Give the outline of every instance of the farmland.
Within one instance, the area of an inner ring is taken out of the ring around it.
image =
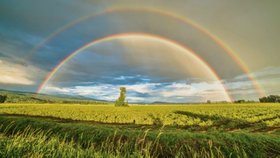
[[[128,108],[120,107],[115,107],[112,105],[78,105],[56,104],[7,104],[1,106],[0,113],[5,114],[13,114],[33,116],[38,116],[53,117],[63,119],[70,119],[76,121],[92,121],[100,123],[121,124],[153,125],[179,126],[208,128],[209,127],[224,129],[229,128],[234,129],[251,128],[274,127],[280,126],[280,108],[279,104],[215,104],[209,105],[205,104],[183,105],[149,105],[143,106],[136,105]]]
[[[19,156],[34,157],[177,157],[275,157],[279,157],[280,153],[280,104],[206,104],[172,105],[133,105],[129,107],[114,107],[113,105],[91,104],[0,104],[0,121],[1,123],[0,134],[1,157],[15,157]]]

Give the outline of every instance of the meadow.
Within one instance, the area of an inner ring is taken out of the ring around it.
[[[132,105],[129,107],[115,107],[112,105],[94,104],[0,104],[0,157],[115,157],[280,157],[280,104],[267,104],[253,103],[251,104],[220,104],[152,105]]]

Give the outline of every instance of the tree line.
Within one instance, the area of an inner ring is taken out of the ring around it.
[[[270,95],[265,97],[259,98],[259,100],[260,102],[265,103],[280,103],[280,96],[276,95]]]

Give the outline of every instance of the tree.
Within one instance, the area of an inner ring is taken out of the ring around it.
[[[115,106],[119,107],[128,106],[128,102],[126,100],[125,102],[126,94],[126,88],[124,87],[120,87],[120,94],[119,98],[115,101]]]
[[[0,103],[4,103],[6,101],[7,97],[8,96],[0,95]]]
[[[270,95],[266,97],[259,98],[259,101],[263,103],[278,103],[276,102],[280,103],[280,96],[276,95]]]

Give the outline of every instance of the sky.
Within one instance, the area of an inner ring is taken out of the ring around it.
[[[79,0],[20,0],[0,0],[0,89],[34,92],[56,95],[64,95],[81,96],[95,99],[112,101],[116,100],[119,94],[119,87],[123,86],[127,88],[127,102],[169,102],[184,103],[212,101],[231,101],[240,99],[255,100],[265,95],[280,95],[280,17],[280,0],[274,0],[263,1],[259,0],[236,1],[224,0],[143,0],[139,1],[125,0]]]

